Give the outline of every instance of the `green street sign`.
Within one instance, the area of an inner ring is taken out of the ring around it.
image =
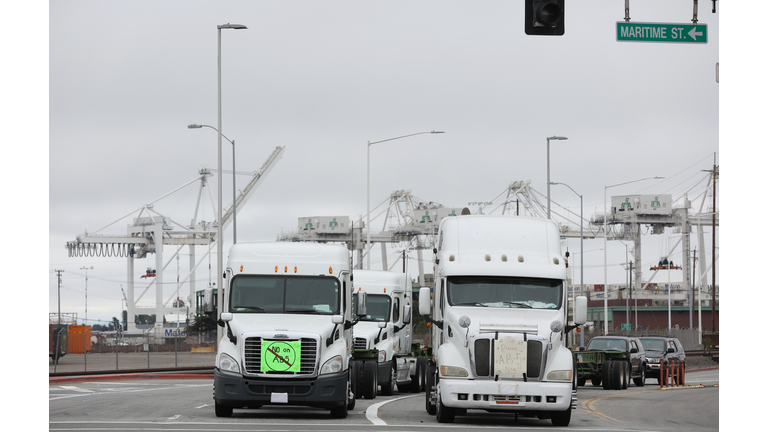
[[[692,24],[664,23],[626,22],[619,21],[616,26],[617,32],[617,41],[622,42],[650,42],[673,43],[698,44],[706,44],[708,39],[708,31],[707,24],[700,24],[696,25]]]

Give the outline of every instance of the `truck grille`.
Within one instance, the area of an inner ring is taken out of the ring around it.
[[[470,353],[472,361],[473,371],[476,377],[482,377],[493,378],[495,374],[493,368],[493,352],[494,348],[495,334],[480,334],[472,337],[474,340],[472,344]],[[537,336],[527,335],[527,370],[526,377],[529,379],[540,379],[541,372],[544,370],[546,359],[545,344],[542,339]],[[499,337],[504,336],[523,336],[519,334],[499,334]]]
[[[357,350],[363,350],[367,349],[367,339],[365,338],[359,337],[355,337],[354,340],[354,348]]]
[[[318,340],[310,338],[301,338],[301,357],[300,372],[261,372],[261,337],[246,337],[244,343],[244,366],[246,375],[279,375],[306,376],[315,374],[316,372],[318,353]],[[263,339],[267,341],[273,339]],[[291,339],[295,341],[300,339]]]

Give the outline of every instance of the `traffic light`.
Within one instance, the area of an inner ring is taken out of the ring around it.
[[[563,35],[565,31],[565,13],[564,0],[525,0],[525,33],[528,35]]]

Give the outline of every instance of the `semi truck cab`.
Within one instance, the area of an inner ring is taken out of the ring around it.
[[[276,242],[271,243],[238,243],[231,248],[226,271],[227,290],[219,324],[225,328],[225,336],[219,341],[214,372],[215,414],[220,417],[230,417],[234,408],[256,408],[266,404],[310,406],[329,409],[332,417],[343,418],[354,405],[349,376],[349,364],[352,345],[352,307],[349,252],[341,245]]]

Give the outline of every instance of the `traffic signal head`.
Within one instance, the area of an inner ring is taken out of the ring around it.
[[[528,35],[563,35],[565,31],[565,13],[564,0],[525,0],[525,33]]]

